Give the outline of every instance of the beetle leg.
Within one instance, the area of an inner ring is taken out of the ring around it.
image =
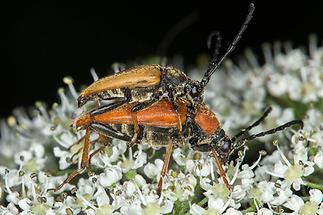
[[[89,155],[89,163],[91,163],[91,161],[92,157],[93,157],[98,153],[104,149],[108,144],[107,140],[107,136],[102,135],[101,134],[99,138],[102,143],[103,141],[103,145],[101,146]]]
[[[81,152],[82,148],[81,148],[76,151],[78,152],[76,152],[71,156],[70,161],[72,163],[74,163],[73,158],[74,160],[75,155],[76,156]],[[75,160],[75,162],[76,162],[76,161]]]
[[[212,148],[211,151],[214,158],[216,162],[219,172],[220,176],[222,179],[226,187],[230,190],[231,190],[231,186],[230,186],[228,181],[227,176],[223,168],[222,163],[220,159],[218,154],[214,148]]]
[[[88,127],[86,130],[85,136],[85,140],[84,142],[82,155],[81,162],[81,168],[83,169],[88,167],[89,163],[89,155],[90,139],[90,130]]]
[[[69,145],[68,150],[72,150],[71,149],[73,146],[78,144],[84,140],[85,136],[86,135],[83,136],[78,140],[70,146]]]
[[[88,153],[90,141],[90,131],[88,127],[86,130],[84,146],[83,145],[83,150],[81,164],[81,168],[75,170],[70,174],[68,176],[60,185],[53,189],[49,189],[48,191],[54,190],[54,192],[56,192],[61,189],[64,185],[68,183],[75,177],[80,174],[88,167],[88,163],[89,159]]]
[[[91,116],[94,116],[99,115],[106,112],[113,110],[123,105],[124,104],[125,104],[130,100],[127,98],[123,98],[125,99],[112,103],[108,104],[95,108],[89,112]]]
[[[173,144],[171,138],[169,138],[168,145],[167,147],[165,156],[164,161],[163,167],[161,173],[157,191],[159,195],[161,194],[163,183],[163,178],[167,175],[169,166],[169,164],[172,153]]]
[[[81,152],[82,148],[81,148],[77,150],[78,151],[74,153],[70,159],[72,164],[73,162],[74,164],[73,160],[75,156],[76,156]],[[92,141],[91,140],[89,145],[91,145],[95,143],[102,138],[100,137],[96,139]],[[81,137],[80,140],[79,139],[77,143],[81,142],[85,137],[85,135]],[[70,146],[69,149],[71,148]]]
[[[69,183],[73,178],[80,174],[85,170],[83,169],[77,169],[75,170],[70,174],[68,176],[60,185],[55,188],[49,189],[48,188],[47,193],[48,191],[52,191],[56,192],[60,190],[64,185]]]
[[[113,137],[118,139],[126,141],[130,141],[131,139],[132,138],[123,133],[116,130],[110,126],[109,125],[96,122],[92,122],[90,126],[91,129],[97,132],[102,135],[107,136]]]

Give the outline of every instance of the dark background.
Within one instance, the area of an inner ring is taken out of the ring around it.
[[[2,42],[3,62],[1,66],[1,107],[0,117],[7,117],[15,106],[32,106],[36,100],[43,100],[50,104],[58,99],[56,89],[64,85],[61,78],[68,75],[72,76],[77,84],[89,84],[92,80],[89,68],[94,67],[101,77],[106,74],[113,62],[124,62],[155,54],[157,49],[166,33],[173,26],[186,16],[196,13],[200,16],[197,21],[178,35],[168,50],[166,55],[182,54],[185,58],[185,62],[192,65],[197,54],[207,52],[206,43],[207,35],[214,30],[221,31],[223,39],[223,46],[227,45],[235,35],[246,15],[249,1],[197,1],[177,3],[165,1],[141,3],[137,1],[110,1],[104,4],[94,3],[64,3],[44,1],[37,3],[26,2],[20,3],[16,2],[2,7],[3,20],[5,23],[2,27],[5,38]],[[260,45],[264,42],[272,42],[276,40],[292,40],[295,45],[307,45],[309,34],[315,32],[321,39],[323,35],[323,4],[309,1],[302,3],[296,1],[286,2],[267,1],[268,3],[254,1],[256,9],[253,19],[232,57],[239,56],[246,47],[252,47],[256,52],[261,53]]]

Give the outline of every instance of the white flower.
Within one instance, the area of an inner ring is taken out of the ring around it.
[[[273,211],[270,210],[266,208],[261,208],[257,213],[257,215],[273,215]]]
[[[280,178],[284,178],[288,183],[292,184],[293,188],[296,190],[300,190],[300,186],[304,183],[301,177],[306,176],[312,173],[313,173],[314,169],[313,166],[313,162],[308,162],[307,159],[305,161],[299,160],[296,159],[293,165],[292,165],[282,152],[278,145],[277,144],[277,148],[285,164],[284,164],[280,161],[277,162],[274,166],[273,172],[267,169],[266,172],[271,175]],[[307,166],[303,166],[305,162]]]
[[[100,184],[104,187],[106,187],[110,186],[115,183],[122,179],[122,172],[121,168],[117,167],[110,167],[105,169],[104,173],[102,173],[100,174],[98,179]]]
[[[225,215],[242,215],[242,212],[239,211],[233,208],[228,208],[224,214]]]
[[[159,177],[159,175],[163,166],[163,161],[159,159],[156,159],[154,162],[154,164],[150,163],[146,164],[144,168],[144,172],[146,175],[148,177],[152,179],[153,178]]]
[[[290,188],[290,184],[288,182],[284,181],[282,181],[282,182],[278,180],[279,181],[275,182],[275,189],[276,187],[274,198],[270,203],[272,205],[277,206],[281,205],[287,201],[289,197],[293,194],[292,190]]]
[[[270,93],[274,96],[280,96],[284,95],[287,91],[288,87],[288,80],[287,82],[288,76],[286,75],[281,75],[273,73],[269,75],[269,79],[267,83],[267,87]]]
[[[304,205],[304,202],[302,198],[296,195],[292,195],[289,199],[284,205],[286,207],[296,212]]]
[[[309,191],[310,197],[310,201],[319,204],[323,201],[323,196],[321,191],[317,189],[312,189]]]
[[[210,197],[208,201],[208,209],[205,209],[196,204],[193,204],[190,209],[190,213],[193,215],[209,215],[213,214],[218,215],[223,214],[223,212],[227,209],[229,202],[230,201],[225,202],[223,199],[219,198]],[[227,214],[236,214],[231,209]]]

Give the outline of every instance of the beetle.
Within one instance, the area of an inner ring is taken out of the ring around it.
[[[212,60],[205,73],[201,81],[193,80],[188,77],[184,72],[172,67],[166,67],[159,65],[144,65],[138,66],[128,69],[116,74],[99,79],[83,90],[77,100],[78,102],[78,106],[81,107],[89,101],[95,100],[100,104],[102,100],[116,100],[116,104],[122,105],[128,103],[137,103],[132,108],[132,116],[135,132],[138,133],[138,125],[136,117],[137,112],[157,102],[166,97],[172,104],[176,112],[178,111],[176,100],[181,99],[191,102],[193,107],[199,104],[203,103],[203,92],[212,75],[218,68],[226,57],[235,49],[236,44],[237,44],[251,19],[255,8],[252,2],[249,6],[249,12],[239,31],[224,54],[218,59],[218,45]],[[180,135],[182,133],[181,126],[182,128],[181,121],[178,115],[178,126]],[[137,135],[134,135],[131,141],[133,145],[136,141]]]
[[[137,139],[138,143],[148,143],[154,145],[157,143],[162,146],[167,146],[166,153],[157,191],[161,193],[162,189],[163,179],[166,175],[168,171],[168,166],[172,152],[173,144],[182,146],[178,132],[178,115],[183,127],[183,133],[186,140],[197,150],[211,153],[215,160],[221,177],[225,185],[230,188],[223,166],[227,164],[231,155],[242,147],[247,141],[283,130],[294,125],[304,126],[302,120],[293,120],[277,127],[266,131],[244,137],[249,130],[258,125],[267,117],[272,108],[267,108],[261,117],[252,124],[231,138],[227,136],[215,114],[205,105],[200,104],[193,108],[190,103],[184,100],[177,100],[178,114],[172,106],[172,102],[165,98],[137,112],[138,125],[142,128]],[[90,154],[89,151],[91,143],[90,140],[90,133],[95,132],[104,137],[112,137],[127,141],[131,141],[133,133],[132,109],[135,103],[120,104],[112,103],[106,106],[95,108],[84,114],[74,121],[75,127],[79,130],[85,129],[85,135],[80,168],[71,173],[55,190],[59,190],[67,183],[89,166],[91,158],[106,146],[105,144],[95,151]],[[190,113],[194,110],[194,114]]]

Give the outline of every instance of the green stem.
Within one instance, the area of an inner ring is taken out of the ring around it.
[[[319,184],[316,184],[311,182],[307,182],[305,185],[310,188],[317,189],[323,191],[323,185]]]
[[[251,212],[255,212],[255,208],[251,206],[251,207],[247,208],[241,212],[243,213],[243,214]]]
[[[208,198],[207,197],[203,198],[199,203],[198,201],[198,205],[202,207],[202,206],[208,202]]]

